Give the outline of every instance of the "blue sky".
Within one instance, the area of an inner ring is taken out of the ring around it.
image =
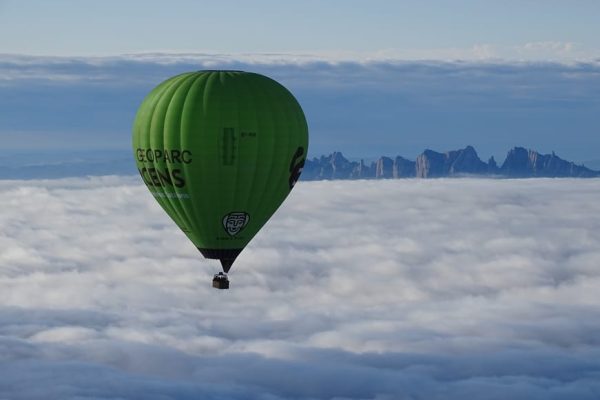
[[[474,145],[484,160],[493,155],[500,163],[509,148],[520,145],[547,153],[553,151],[572,161],[587,162],[600,159],[600,101],[600,31],[596,19],[600,12],[600,1],[454,1],[418,2],[396,1],[257,1],[253,2],[147,1],[0,1],[0,106],[0,139],[5,149],[25,151],[55,150],[128,149],[131,123],[142,97],[162,80],[180,72],[209,68],[235,68],[264,73],[282,82],[298,97],[306,113],[311,133],[311,155],[316,156],[338,150],[353,158],[401,155],[412,159],[426,148],[444,151]]]
[[[295,2],[270,0],[244,1],[126,1],[10,1],[0,1],[0,52],[42,55],[107,55],[156,51],[167,52],[250,53],[274,52],[364,56],[381,54],[413,58],[456,58],[497,56],[519,59],[597,57],[600,53],[600,37],[597,26],[600,4],[596,1],[482,1],[460,0],[449,1],[335,0],[322,1],[308,0]]]
[[[426,148],[442,151],[474,146],[484,160],[493,155],[500,164],[509,149],[518,145],[549,153],[555,150],[559,156],[579,163],[600,158],[600,98],[600,66],[596,63],[537,63],[412,61],[326,62],[315,59],[304,60],[252,55],[244,59],[237,56],[188,56],[155,55],[142,57],[62,58],[0,56],[0,106],[5,112],[0,115],[0,134],[5,148],[22,151],[61,150],[128,150],[130,146],[130,129],[137,108],[146,94],[159,82],[182,71],[212,68],[251,70],[270,76],[284,84],[296,95],[306,114],[310,130],[310,156],[318,156],[341,150],[346,156],[372,158],[401,155],[413,159]]]

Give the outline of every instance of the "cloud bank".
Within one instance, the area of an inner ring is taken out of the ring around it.
[[[580,162],[598,159],[600,136],[596,134],[600,109],[600,63],[592,61],[567,64],[494,61],[402,61],[391,59],[333,61],[306,56],[272,55],[255,55],[239,56],[199,54],[147,54],[116,57],[84,58],[61,58],[0,55],[0,106],[4,111],[0,117],[0,138],[7,149],[48,150],[128,149],[130,145],[130,130],[137,108],[146,94],[161,81],[180,72],[217,68],[253,71],[273,77],[291,90],[303,106],[311,133],[311,153],[316,156],[338,150],[351,157],[377,157],[383,155],[412,157],[427,148],[447,150],[473,145],[485,159],[492,155],[502,160],[507,150],[517,145],[535,149],[543,153],[556,151],[568,159]]]
[[[305,399],[596,399],[600,390],[600,313],[600,227],[597,180],[554,179],[514,180],[432,180],[301,182],[285,204],[239,257],[231,272],[232,290],[220,292],[209,287],[218,263],[204,259],[165,215],[136,177],[103,177],[44,181],[0,181],[0,397],[14,399],[137,398],[160,399],[208,398]]]

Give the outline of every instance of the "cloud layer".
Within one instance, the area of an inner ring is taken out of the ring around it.
[[[303,182],[236,262],[231,272],[232,290],[220,292],[209,287],[218,263],[203,259],[135,178],[107,177],[45,181],[0,181],[0,371],[0,396],[13,399],[95,398],[420,399],[484,398],[489,399],[596,399],[600,390],[600,342],[596,333],[600,330],[600,227],[597,180],[435,180]]]

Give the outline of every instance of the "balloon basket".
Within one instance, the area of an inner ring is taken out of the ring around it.
[[[220,273],[214,275],[212,282],[212,286],[213,288],[222,289],[229,289],[229,281],[227,275],[222,272],[218,272]]]

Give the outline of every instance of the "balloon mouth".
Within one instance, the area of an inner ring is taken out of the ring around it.
[[[228,273],[230,269],[237,257],[243,249],[213,249],[197,248],[205,258],[210,259],[219,259],[221,263],[224,272]]]

